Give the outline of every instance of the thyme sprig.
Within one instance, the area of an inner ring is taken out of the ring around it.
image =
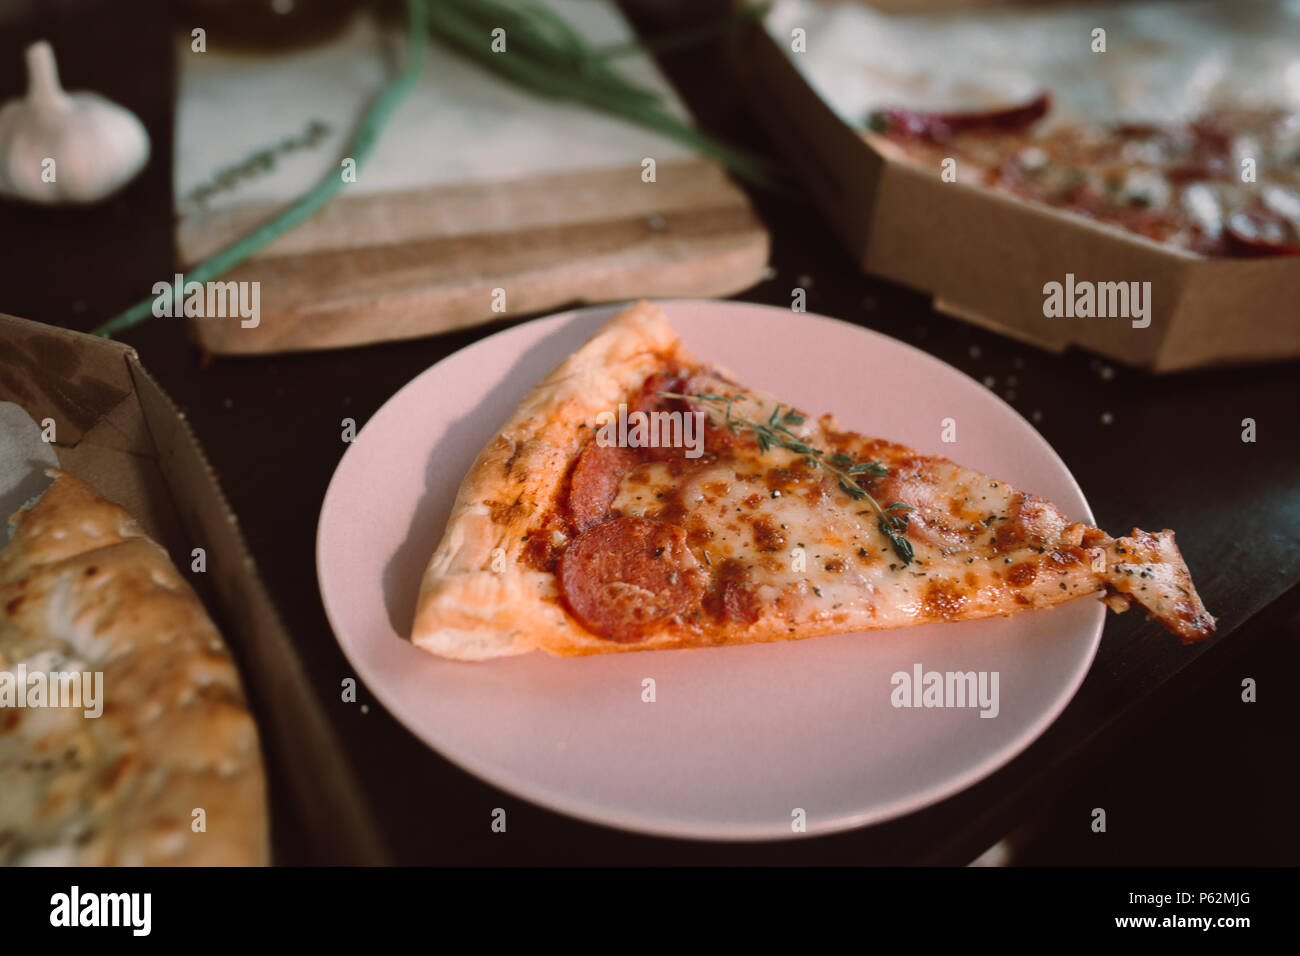
[[[273,170],[279,158],[290,153],[314,147],[332,131],[328,124],[318,119],[312,119],[299,137],[287,136],[276,143],[254,151],[238,163],[218,169],[209,180],[194,187],[185,197],[186,202],[196,206],[205,206],[212,197],[235,188],[242,182]]]
[[[858,462],[843,452],[828,453],[803,441],[791,429],[802,424],[806,419],[793,408],[782,411],[783,406],[778,402],[765,423],[736,414],[733,404],[747,400],[743,393],[729,396],[712,393],[692,395],[663,391],[658,395],[710,406],[723,412],[723,424],[733,435],[742,429],[753,432],[763,454],[775,445],[802,456],[809,469],[821,469],[834,476],[840,489],[854,500],[866,500],[877,517],[880,529],[905,567],[915,558],[913,548],[905,536],[913,506],[897,501],[884,508],[858,481],[859,476],[884,477],[889,474],[889,469],[877,460]]]

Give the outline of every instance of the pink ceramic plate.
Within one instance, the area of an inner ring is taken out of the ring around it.
[[[1100,640],[1104,610],[1091,599],[1003,619],[828,637],[783,644],[556,659],[537,653],[480,664],[432,658],[406,641],[421,572],[440,537],[456,490],[476,455],[532,387],[617,310],[602,306],[529,322],[495,334],[448,357],[407,384],[367,423],[340,462],[321,508],[317,554],[322,599],[343,651],[369,689],[409,729],[452,762],[507,791],[564,813],[625,829],[682,837],[749,841],[830,832],[883,821],[926,806],[979,780],[1018,754],[1057,717],[1080,685]],[[940,453],[1056,502],[1070,518],[1092,522],[1087,502],[1062,461],[1028,423],[987,389],[927,354],[887,337],[827,318],[736,302],[665,302],[667,316],[697,356],[731,370],[742,381],[813,412],[832,411],[848,427]],[[926,672],[998,672],[998,714],[988,719],[972,708],[902,708],[891,705],[895,672],[913,673],[916,664]],[[958,442],[941,442],[942,421],[955,420]],[[655,702],[642,700],[645,680],[654,679]]]

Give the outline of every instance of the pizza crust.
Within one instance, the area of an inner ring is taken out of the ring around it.
[[[219,634],[194,592],[168,558],[123,509],[99,497],[87,483],[53,469],[54,482],[35,504],[14,515],[14,540],[0,552],[0,671],[102,673],[100,717],[87,717],[84,708],[0,706],[0,862],[81,865],[248,865],[268,862],[266,795],[256,729],[245,705],[238,675]],[[199,807],[204,811],[205,831],[192,830]]]
[[[590,436],[589,427],[599,413],[616,406],[667,363],[693,361],[659,309],[644,301],[619,314],[534,389],[475,462],[459,490],[442,539],[423,574],[411,638],[416,645],[439,656],[462,660],[479,660],[543,649],[558,655],[586,654],[621,649],[586,632],[562,611],[553,573],[530,569],[519,560],[528,533],[543,514],[556,508],[571,462]],[[497,548],[504,549],[504,570],[491,570]]]

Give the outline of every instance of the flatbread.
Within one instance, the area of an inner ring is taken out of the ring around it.
[[[101,716],[87,717],[85,707],[0,707],[0,863],[82,865],[256,865],[269,861],[266,793],[256,728],[246,706],[236,669],[220,635],[197,597],[160,546],[149,539],[125,510],[99,497],[87,483],[52,469],[53,483],[35,504],[13,516],[14,538],[0,553],[0,674],[102,673]]]

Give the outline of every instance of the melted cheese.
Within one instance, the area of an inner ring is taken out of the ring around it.
[[[762,453],[751,438],[722,458],[691,464],[646,461],[623,478],[611,509],[614,515],[664,520],[685,527],[691,553],[717,577],[725,574],[739,580],[756,596],[761,612],[803,624],[837,623],[859,629],[1016,611],[1021,606],[1050,604],[1099,589],[1099,579],[1062,536],[1068,524],[1058,511],[1002,483],[942,459],[919,456],[904,447],[850,436],[866,447],[854,459],[882,458],[891,474],[870,484],[882,507],[898,501],[914,507],[907,535],[916,557],[906,566],[882,531],[869,501],[852,499],[824,469],[807,467],[803,456],[775,446]],[[797,430],[801,439],[826,449],[831,438],[822,428],[808,423]],[[771,404],[754,398],[743,414],[763,421]]]
[[[820,616],[843,608],[862,609],[874,605],[881,575],[892,555],[891,548],[868,515],[858,515],[846,495],[841,502],[827,494],[820,477],[782,483],[771,474],[799,463],[799,457],[782,449],[770,449],[765,462],[726,460],[692,470],[679,481],[664,462],[646,463],[625,479],[612,508],[618,515],[673,518],[687,529],[689,546],[699,562],[716,570],[733,561],[744,568],[744,578],[764,606],[791,613],[799,608],[801,619]]]

